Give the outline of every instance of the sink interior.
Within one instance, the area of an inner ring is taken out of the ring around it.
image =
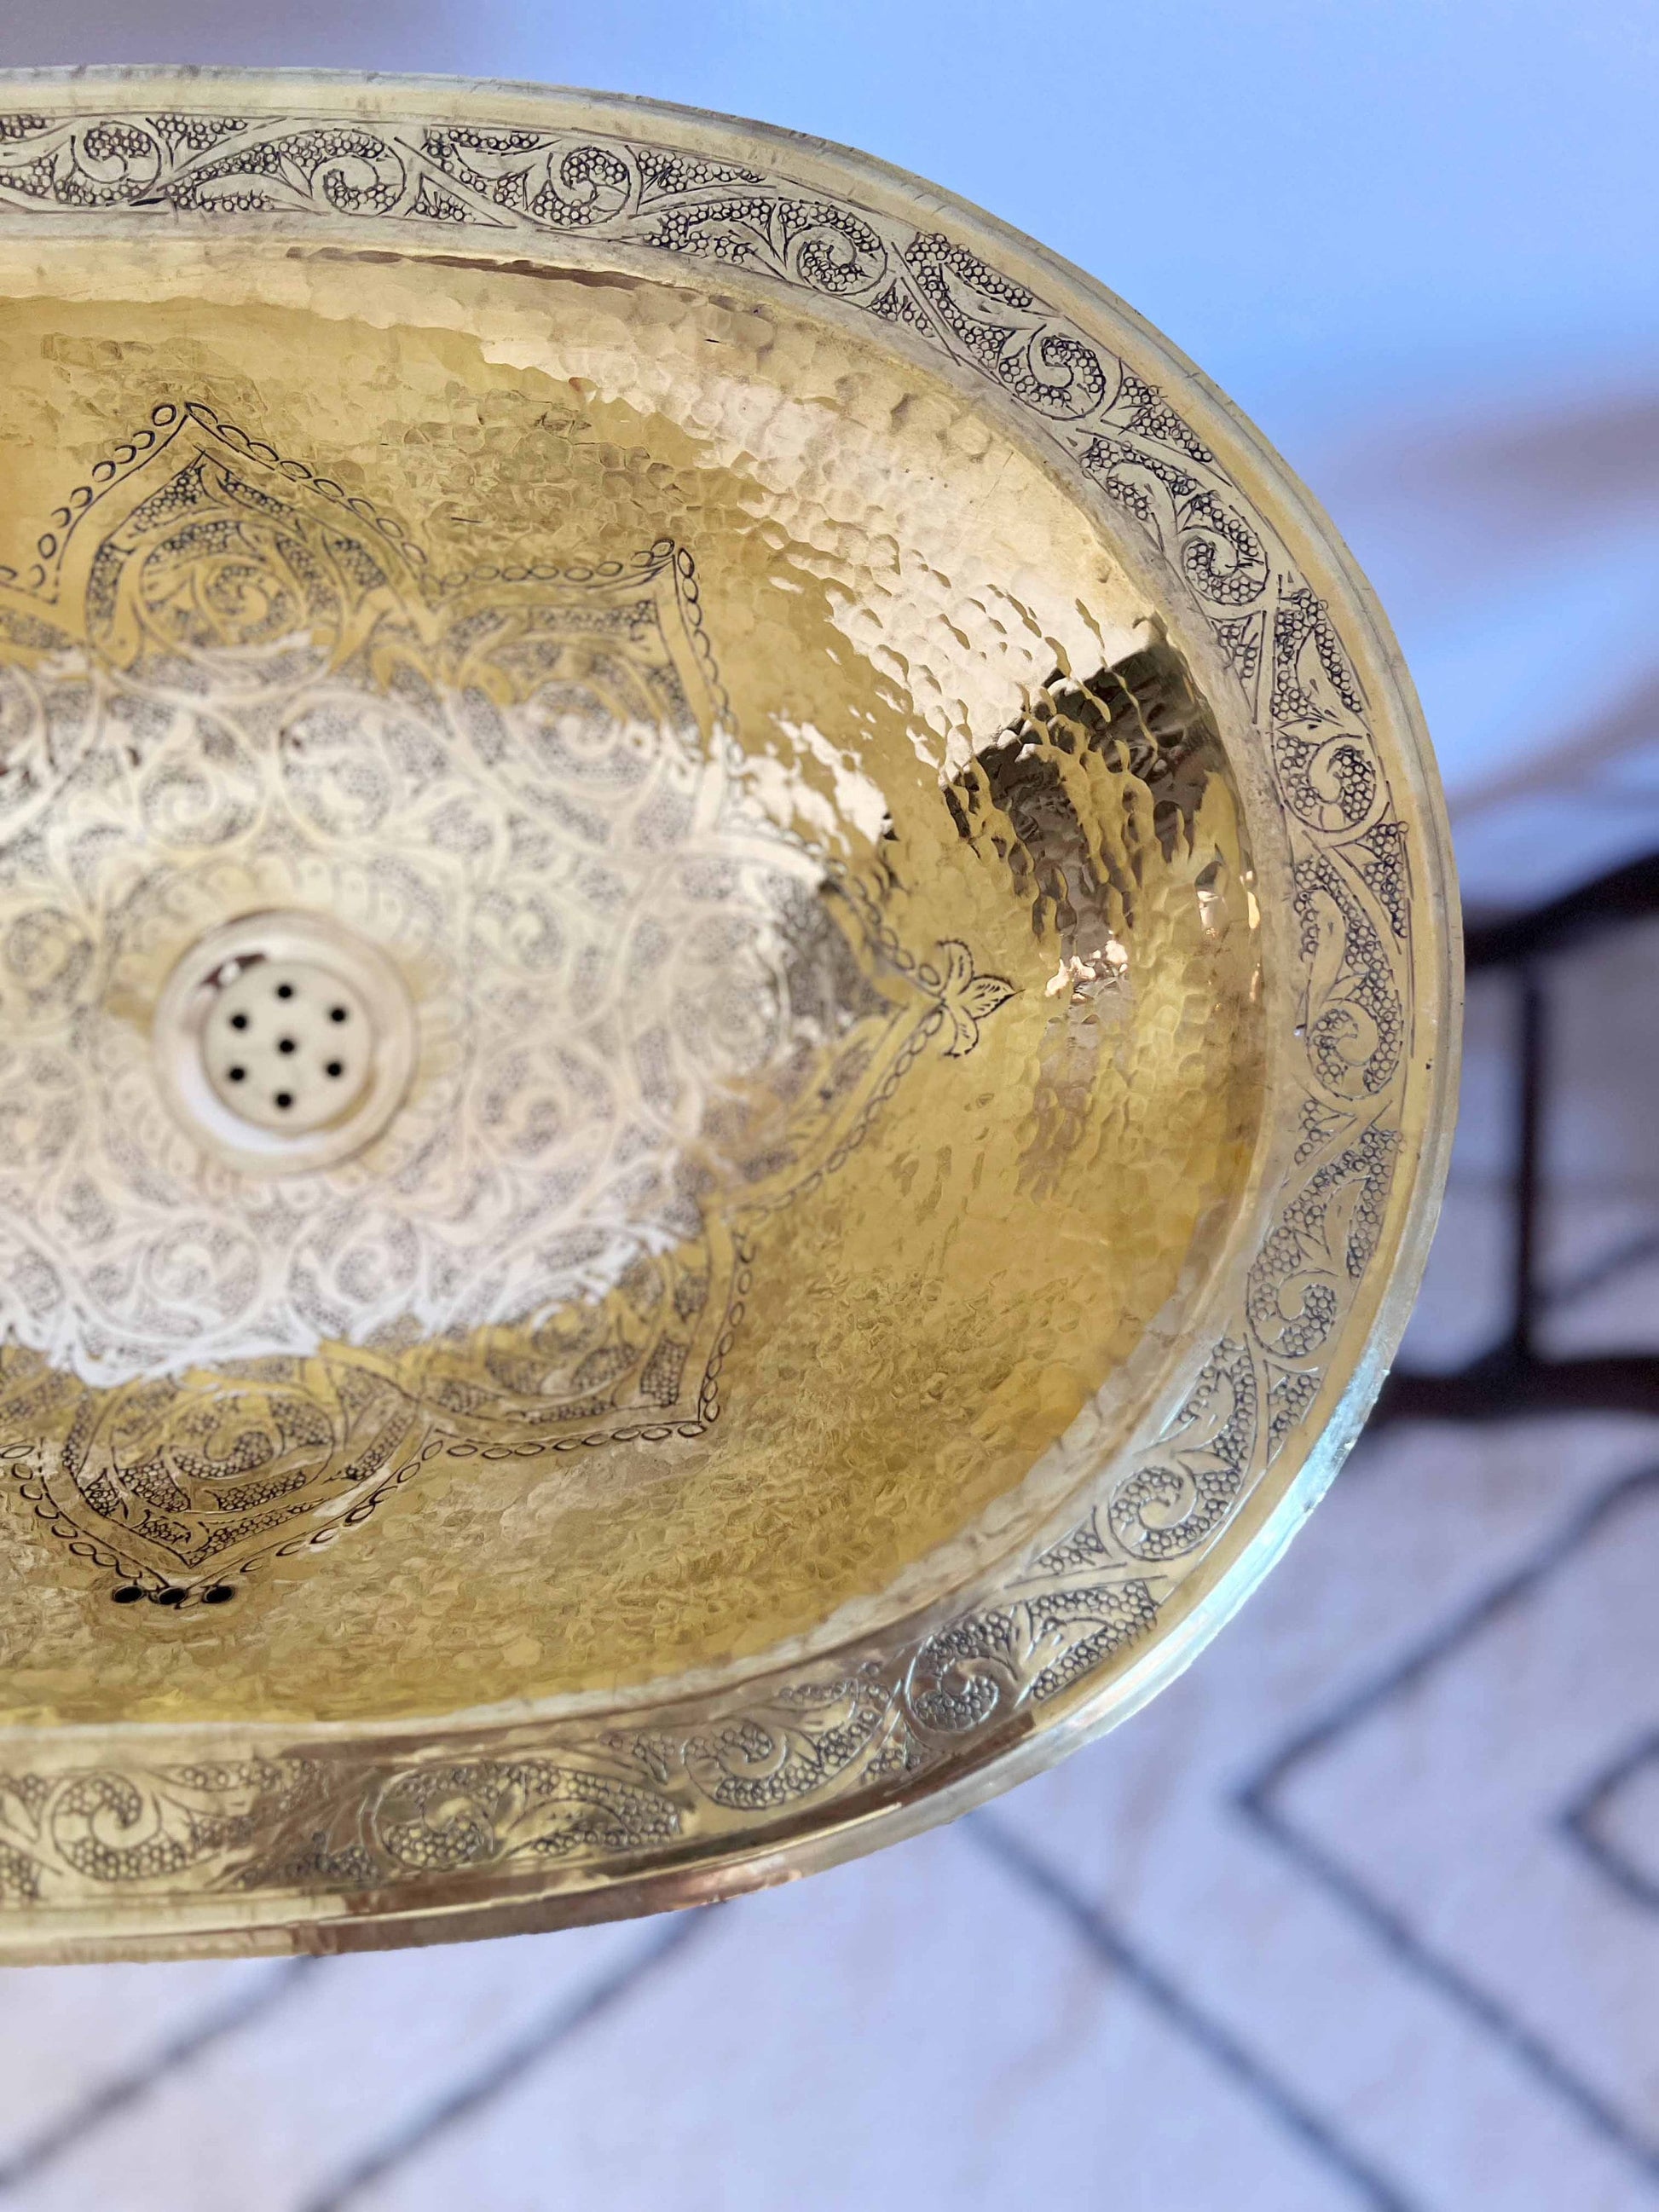
[[[1100,526],[981,404],[829,318],[638,278],[183,243],[133,255],[69,244],[49,258],[0,250],[0,1435],[9,1534],[0,1557],[8,1719],[408,1716],[689,1680],[848,1635],[940,1596],[1055,1509],[1144,1402],[1243,1204],[1261,1114],[1261,931],[1219,707]],[[367,1039],[362,1068],[327,1043],[336,1003]],[[349,1119],[393,1060],[384,1114]]]

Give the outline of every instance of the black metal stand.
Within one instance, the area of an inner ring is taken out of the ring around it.
[[[1514,1181],[1514,1277],[1511,1325],[1504,1341],[1461,1370],[1433,1374],[1396,1368],[1388,1379],[1370,1420],[1373,1428],[1402,1419],[1491,1421],[1541,1413],[1605,1411],[1659,1415],[1659,1355],[1636,1354],[1553,1358],[1538,1351],[1536,1338],[1540,1301],[1539,1236],[1546,1196],[1541,1168],[1549,1076],[1547,957],[1611,930],[1659,915],[1659,854],[1626,866],[1531,913],[1468,930],[1465,945],[1468,972],[1500,969],[1513,973],[1519,996],[1517,1165]]]

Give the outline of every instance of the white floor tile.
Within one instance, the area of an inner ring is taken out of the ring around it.
[[[465,2203],[501,2212],[562,2212],[602,2203],[609,2212],[844,2212],[870,2205],[920,2212],[991,2212],[1036,2196],[1048,2212],[1197,2212],[1225,2174],[1230,2212],[1349,2212],[1352,2189],[1128,1984],[1080,1947],[1051,1912],[955,1831],[785,1891],[739,1902],[573,2045],[351,2203],[363,2212],[447,2212]]]
[[[534,2023],[618,1968],[650,1940],[647,1928],[630,1922],[612,1928],[318,1961],[267,2015],[208,2048],[192,2066],[172,2073],[23,2187],[15,2201],[37,2212],[85,2212],[122,2176],[133,2208],[165,2203],[174,2212],[290,2212],[427,2108],[461,2073],[484,2065]],[[121,1992],[106,1970],[80,1969],[86,2019],[108,2019]],[[202,1969],[163,1968],[119,1972],[179,1977]]]

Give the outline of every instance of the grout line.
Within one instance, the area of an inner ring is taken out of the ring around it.
[[[1628,2125],[1618,2111],[1517,2016],[1419,1937],[1399,1914],[1325,1850],[1300,1832],[1277,1808],[1266,1801],[1246,1801],[1243,1808],[1298,1872],[1318,1883],[1358,1920],[1398,1962],[1471,2017],[1487,2035],[1571,2108],[1596,2136],[1619,2148],[1650,2181],[1659,2179],[1659,2153]]]
[[[1659,1758],[1659,1733],[1643,1735],[1563,1810],[1557,1821],[1560,1832],[1626,1900],[1650,1912],[1659,1911],[1659,1884],[1600,1832],[1600,1819],[1605,1807],[1639,1769]]]
[[[151,2058],[106,2082],[0,2163],[0,2192],[15,2190],[34,2177],[59,2155],[143,2098],[164,2078],[187,2067],[215,2044],[250,2027],[286,2000],[301,1982],[325,1963],[316,1957],[292,1960],[273,1969],[253,1991],[240,1996],[161,2045]]]
[[[1336,1702],[1321,1717],[1297,1732],[1237,1796],[1241,1807],[1251,1814],[1281,1787],[1291,1771],[1405,1689],[1413,1687],[1449,1654],[1523,1599],[1567,1559],[1589,1544],[1626,1503],[1659,1488],[1659,1462],[1616,1477],[1604,1489],[1571,1507],[1549,1530],[1541,1544],[1490,1586],[1455,1609],[1445,1621]]]
[[[683,1910],[625,1964],[574,1996],[563,1999],[484,2066],[459,2081],[398,2131],[389,2136],[305,2202],[300,2212],[337,2212],[360,2192],[424,2151],[434,2139],[488,2104],[624,1996],[709,1925],[711,1907]]]
[[[1061,1916],[1096,1956],[1121,1975],[1177,2030],[1269,2112],[1278,2124],[1352,2186],[1371,2212],[1413,2212],[1410,2202],[1390,2180],[1347,2145],[1214,2015],[1198,2004],[1128,1942],[1093,1903],[1011,1832],[1000,1818],[981,1811],[963,1823],[964,1835]]]
[[[1537,1587],[1593,1540],[1626,1504],[1659,1488],[1659,1465],[1621,1476],[1553,1528],[1540,1547],[1414,1646],[1404,1658],[1382,1671],[1298,1733],[1236,1796],[1237,1808],[1302,1873],[1319,1883],[1407,1968],[1473,2020],[1578,2117],[1597,2137],[1616,2147],[1650,2182],[1659,2179],[1659,2144],[1642,2135],[1588,2079],[1582,2076],[1519,2016],[1413,1931],[1402,1915],[1301,1828],[1277,1799],[1294,1771],[1443,1664],[1457,1650],[1533,1595]]]

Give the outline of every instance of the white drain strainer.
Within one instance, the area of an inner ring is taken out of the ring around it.
[[[158,1067],[172,1107],[191,1134],[240,1170],[287,1174],[334,1164],[362,1149],[385,1128],[407,1091],[415,1061],[416,1029],[411,1002],[394,968],[376,948],[327,916],[276,909],[242,916],[200,939],[173,969],[158,1006],[153,1034]]]

